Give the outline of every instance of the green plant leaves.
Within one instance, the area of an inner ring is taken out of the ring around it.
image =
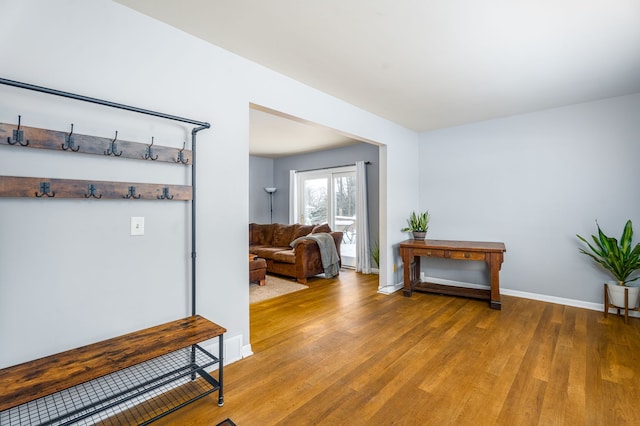
[[[428,228],[428,224],[430,219],[429,212],[427,211],[417,214],[414,210],[407,221],[408,225],[409,226],[402,229],[403,232],[411,232],[415,231],[422,232],[427,232]]]
[[[376,265],[376,267],[379,267],[380,253],[380,248],[378,239],[375,239],[372,243],[370,251],[371,251],[371,255]]]
[[[580,235],[575,235],[588,246],[590,252],[581,248],[580,252],[589,256],[596,262],[601,265],[607,270],[620,282],[626,283],[634,281],[640,277],[629,279],[630,275],[640,269],[640,242],[632,249],[632,245],[633,233],[631,220],[627,220],[619,242],[615,238],[607,236],[601,229],[596,221],[598,236],[592,235],[593,245]]]

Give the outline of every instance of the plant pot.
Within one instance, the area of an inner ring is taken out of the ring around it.
[[[639,303],[640,287],[631,287],[619,285],[615,282],[608,282],[607,284],[609,299],[609,303],[616,306],[621,308],[625,308],[625,289],[628,289],[628,308],[632,309],[638,307]]]
[[[413,237],[413,239],[418,240],[424,240],[426,237],[427,232],[425,230],[424,232],[420,231],[412,231]]]

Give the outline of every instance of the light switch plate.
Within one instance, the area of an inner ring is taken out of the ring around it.
[[[130,235],[133,236],[140,236],[144,235],[144,217],[131,217],[131,224]]]

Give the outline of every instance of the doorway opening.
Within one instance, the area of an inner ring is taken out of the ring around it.
[[[384,273],[378,262],[384,262],[384,250],[380,253],[379,247],[383,247],[382,231],[387,229],[381,219],[384,215],[384,205],[381,201],[387,194],[384,178],[386,159],[385,146],[374,141],[349,134],[256,104],[250,104],[249,155],[249,223],[311,223],[328,222],[332,230],[343,231],[343,244],[340,251],[345,258],[342,265],[355,265],[356,269],[362,264],[362,259],[370,259],[369,265],[373,273]],[[304,217],[305,209],[294,207],[298,203],[292,203],[302,185],[294,184],[297,180],[293,175],[305,171],[333,171],[338,173],[326,179],[339,190],[329,190],[327,182],[325,193],[325,204],[323,216]],[[358,205],[353,200],[354,186],[366,182],[364,190],[367,195],[364,207],[358,207],[360,212],[355,211],[349,206]],[[355,179],[349,175],[356,168],[356,174],[362,173],[358,165],[349,170],[331,170],[359,163],[367,164],[364,179]],[[357,227],[367,227],[369,238],[367,242],[363,231],[358,235]],[[277,188],[271,201],[264,188]],[[373,257],[373,246],[377,249],[377,258]],[[357,254],[368,249],[371,253],[363,255]],[[368,226],[364,220],[362,212],[366,212]]]

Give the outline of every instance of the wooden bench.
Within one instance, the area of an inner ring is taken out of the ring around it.
[[[108,416],[120,415],[136,405],[135,423],[141,424],[158,418],[213,392],[218,391],[218,405],[223,405],[223,368],[222,361],[224,328],[196,314],[190,317],[92,344],[0,370],[0,424],[64,424],[99,415]],[[219,336],[219,357],[214,356],[196,344]],[[171,401],[163,401],[163,394],[172,395],[179,392],[167,392],[179,387],[187,389],[179,399],[173,395]],[[218,380],[211,376],[204,369],[218,364]],[[146,404],[152,408],[138,409]]]

